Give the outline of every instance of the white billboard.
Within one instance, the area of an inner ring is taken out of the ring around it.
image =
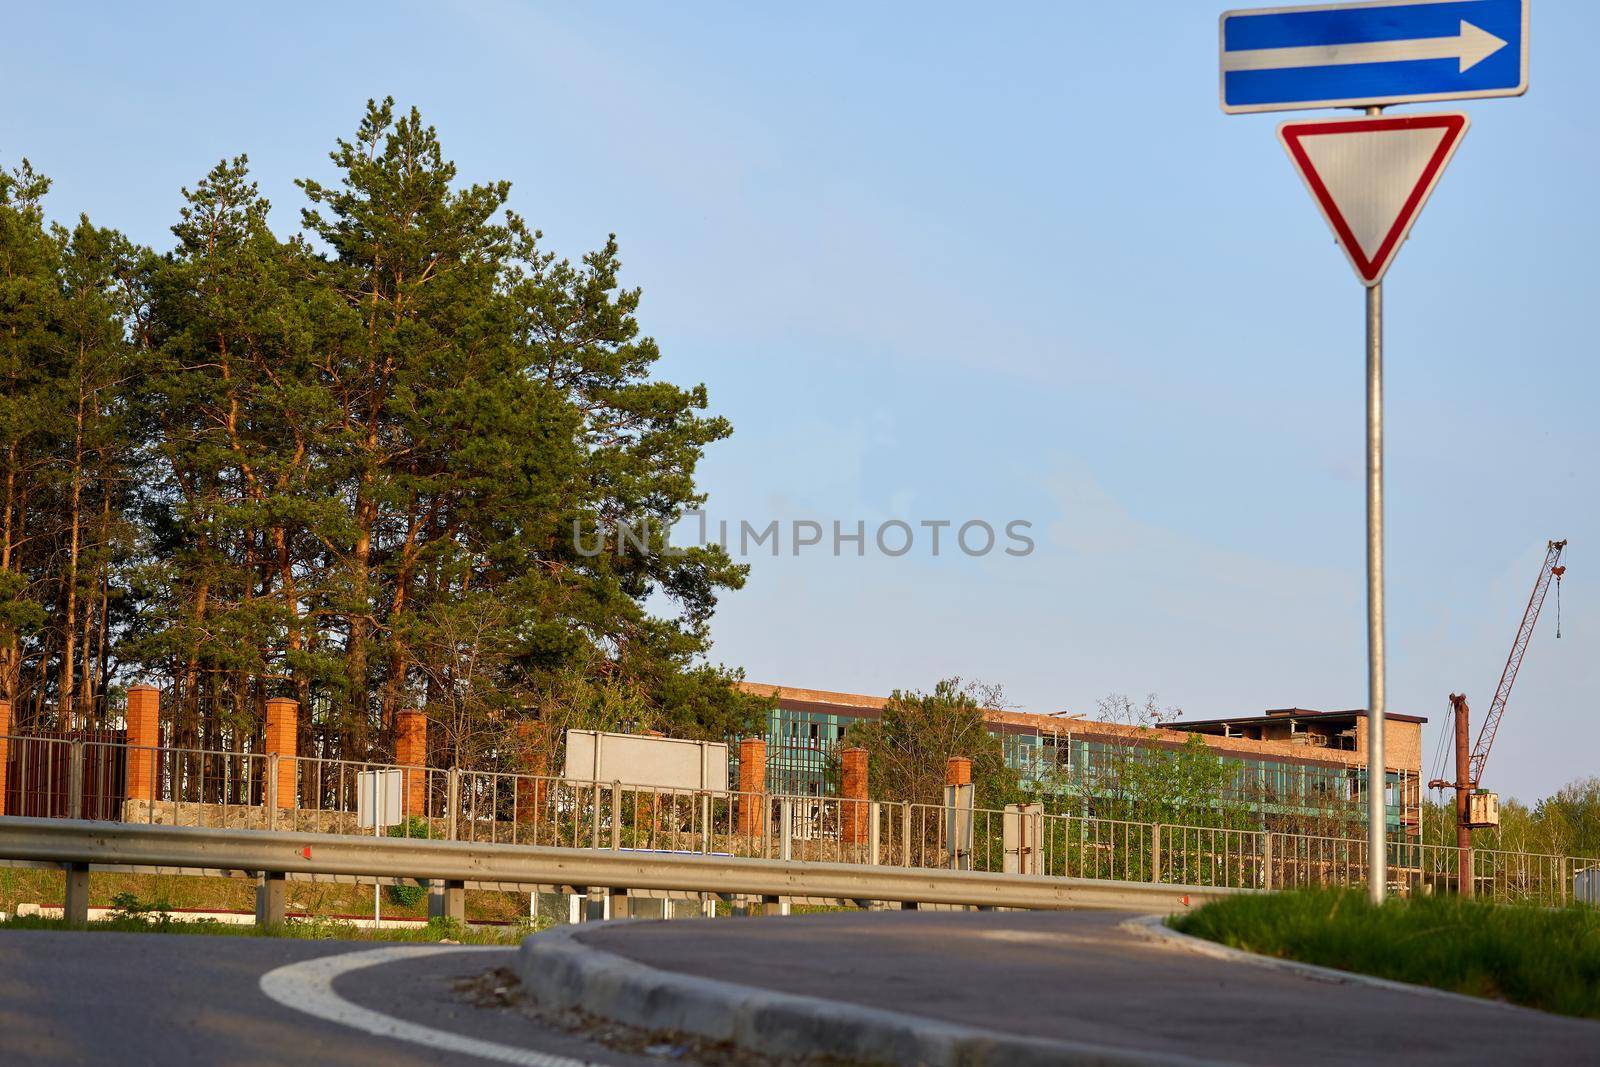
[[[566,752],[562,778],[569,780],[611,782],[664,789],[727,791],[729,749],[726,743],[698,741],[572,729],[566,732]]]

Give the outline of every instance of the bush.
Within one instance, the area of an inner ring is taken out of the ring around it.
[[[426,890],[423,886],[415,884],[393,884],[386,887],[385,895],[390,902],[400,907],[411,908],[419,905],[426,899]],[[432,837],[431,827],[425,818],[418,816],[410,816],[404,822],[388,827],[388,836],[394,838],[407,838],[428,839]]]
[[[164,926],[173,923],[169,904],[164,900],[145,902],[133,892],[119,892],[112,897],[112,920],[133,920],[141,922],[154,922]]]

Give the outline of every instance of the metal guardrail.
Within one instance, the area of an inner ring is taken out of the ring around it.
[[[611,895],[613,916],[625,914],[627,892],[643,890],[713,893],[726,897],[758,898],[769,911],[786,898],[803,898],[1026,909],[1108,909],[1168,912],[1242,890],[1090,879],[864,865],[403,839],[315,836],[277,832],[0,817],[0,858],[67,870],[65,918],[76,923],[88,920],[88,877],[93,866],[145,866],[188,871],[234,870],[254,873],[258,879],[257,921],[281,922],[284,915],[284,880],[290,873],[430,880],[442,886],[443,913],[460,917],[460,894],[467,882],[568,886],[587,891],[604,888]]]
[[[507,772],[477,771],[167,747],[141,747],[105,741],[0,735],[0,749],[13,765],[3,814],[160,825],[371,837],[358,815],[362,773],[392,771],[400,778],[401,833],[482,845],[686,852],[742,858],[932,869],[948,868],[1175,885],[1264,889],[1365,884],[1369,864],[1365,838],[1119,820],[1089,814],[1041,813],[1033,823],[1028,854],[1008,853],[1007,834],[1020,827],[1014,812],[971,807],[957,841],[945,806],[892,800],[674,789]],[[1558,906],[1572,900],[1575,872],[1600,865],[1600,859],[1474,849],[1471,893],[1488,900]],[[1456,848],[1398,839],[1389,842],[1387,866],[1391,882],[1403,893],[1458,891]]]

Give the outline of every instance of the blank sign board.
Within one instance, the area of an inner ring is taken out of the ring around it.
[[[402,771],[395,769],[357,772],[358,826],[364,829],[383,828],[403,822],[402,798]]]
[[[727,791],[729,747],[724,743],[665,738],[570,729],[566,736],[566,753],[563,777],[569,780],[612,782],[663,789]]]

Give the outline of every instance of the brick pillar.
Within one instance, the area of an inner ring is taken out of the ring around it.
[[[971,784],[971,760],[965,757],[953,756],[947,759],[945,785],[950,786],[959,786]]]
[[[738,809],[738,831],[741,836],[759,836],[762,832],[766,807],[766,742],[764,738],[743,738],[739,744]]]
[[[9,743],[7,738],[10,733],[12,724],[12,712],[10,700],[0,699],[0,817],[6,814],[7,771],[9,756]]]
[[[297,789],[298,702],[290,698],[277,697],[268,699],[265,731],[266,753],[278,755],[276,807],[280,809],[291,810],[297,806]]]
[[[127,745],[126,790],[129,800],[153,803],[157,800],[160,761],[157,750],[160,744],[159,723],[159,690],[154,686],[139,684],[129,688],[126,699],[126,741]]]
[[[859,844],[868,841],[870,821],[870,806],[868,798],[868,752],[865,748],[853,747],[844,749],[841,754],[842,773],[841,794],[841,840],[847,844]]]
[[[426,815],[426,774],[427,750],[427,718],[421,711],[409,710],[398,713],[396,725],[396,763],[405,768],[419,768],[404,771],[403,792],[403,809],[406,817]]]

